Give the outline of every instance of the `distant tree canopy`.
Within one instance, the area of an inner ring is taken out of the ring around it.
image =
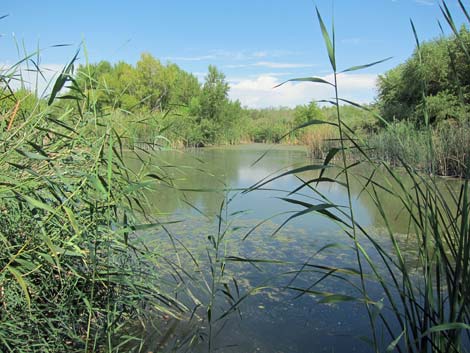
[[[105,109],[131,111],[145,111],[149,112],[165,110],[174,105],[189,105],[193,97],[197,97],[201,90],[200,84],[195,76],[181,69],[176,65],[171,63],[164,65],[148,53],[144,53],[135,66],[121,61],[113,65],[106,61],[79,67],[77,77],[83,87],[89,87],[92,81],[92,87],[97,94],[96,98],[96,107],[101,110]]]
[[[143,53],[135,66],[122,61],[114,63],[106,61],[79,66],[73,80],[73,84],[67,85],[68,90],[59,93],[57,98],[53,103],[52,117],[58,118],[66,111],[77,109],[80,113],[90,111],[96,112],[98,119],[108,119],[115,123],[113,127],[129,144],[143,142],[157,143],[164,140],[175,145],[196,146],[219,144],[231,144],[250,141],[261,142],[303,143],[305,135],[320,127],[316,125],[288,134],[292,129],[313,119],[336,120],[336,111],[332,108],[319,107],[315,102],[293,108],[284,107],[257,109],[242,107],[240,102],[229,100],[229,85],[224,74],[214,66],[209,66],[207,74],[201,84],[193,74],[183,70],[173,63],[163,64],[149,53]],[[35,96],[34,92],[25,88],[16,91],[14,95],[4,86],[0,96],[0,114],[5,118],[0,121],[0,128],[7,128],[10,121],[17,121],[29,115],[33,111],[40,112],[48,106],[48,99]],[[340,107],[349,126],[367,131],[364,126],[375,120],[370,113],[355,107]],[[89,123],[85,118],[82,123]],[[89,128],[94,130],[94,124]]]
[[[320,120],[324,119],[323,113],[316,102],[312,101],[307,105],[300,105],[295,108],[294,121],[294,126],[299,126],[308,122],[315,119]]]
[[[103,113],[113,112],[153,114],[172,112],[167,116],[160,118],[160,125],[168,125],[178,140],[182,139],[187,145],[198,145],[237,141],[242,137],[240,126],[244,116],[243,109],[238,101],[233,102],[228,99],[229,86],[225,79],[225,75],[214,66],[209,66],[205,81],[202,86],[195,76],[181,69],[174,63],[163,64],[150,54],[144,52],[135,66],[122,62],[112,64],[106,61],[79,67],[77,74],[77,82],[86,96],[91,96],[86,92],[93,92],[92,103],[97,110]]]
[[[415,50],[411,58],[404,63],[380,76],[378,82],[378,106],[384,118],[390,121],[397,120],[409,120],[418,125],[422,125],[424,121],[423,109],[426,108],[429,115],[430,123],[435,124],[448,119],[462,120],[468,118],[470,98],[470,33],[464,26],[460,31],[458,36],[445,37],[430,41],[422,44],[419,50]]]

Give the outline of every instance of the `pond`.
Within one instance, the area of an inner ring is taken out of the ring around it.
[[[174,187],[159,187],[147,195],[152,208],[151,213],[162,221],[169,221],[164,230],[144,235],[145,242],[162,253],[168,266],[168,285],[180,287],[179,299],[187,304],[189,311],[186,318],[175,324],[168,318],[157,324],[158,334],[149,333],[148,351],[207,352],[210,344],[210,351],[218,352],[372,352],[369,317],[363,304],[356,301],[319,303],[321,298],[311,293],[306,294],[298,289],[335,293],[352,297],[361,297],[360,291],[339,278],[332,277],[319,281],[322,277],[316,267],[304,264],[350,268],[357,268],[356,254],[352,249],[353,242],[340,226],[321,214],[311,213],[295,218],[279,229],[280,225],[294,212],[304,208],[279,199],[286,197],[306,180],[318,177],[318,171],[286,176],[264,185],[261,190],[242,192],[262,179],[311,163],[303,147],[285,146],[248,145],[220,148],[207,148],[183,152],[175,151],[158,152],[151,159],[161,174],[169,174]],[[380,214],[357,180],[353,178],[352,185],[354,210],[357,222],[388,246]],[[347,190],[337,183],[319,183],[317,189],[337,205],[348,206]],[[400,207],[394,199],[384,193],[384,202],[390,214],[397,215],[393,228],[398,234],[407,232],[408,220],[399,215]],[[368,283],[368,295],[379,303],[385,296],[378,284]],[[315,200],[316,195],[306,187],[294,196],[300,200]],[[412,253],[416,251],[414,242],[403,236],[403,245]],[[384,334],[383,344],[386,348],[391,340]],[[338,170],[328,172],[332,177]],[[367,176],[367,168],[360,171]]]

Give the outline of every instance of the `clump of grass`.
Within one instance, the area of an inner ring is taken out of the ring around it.
[[[2,73],[0,99],[4,104],[2,127],[0,131],[0,307],[0,352],[61,352],[118,351],[121,345],[134,341],[139,342],[143,337],[128,335],[127,324],[131,321],[145,321],[145,317],[155,312],[163,312],[173,317],[186,309],[175,297],[174,287],[167,285],[165,278],[169,276],[161,262],[161,255],[147,248],[139,239],[139,230],[157,228],[163,225],[145,213],[145,191],[152,182],[165,182],[164,176],[133,170],[127,166],[123,141],[126,137],[107,120],[95,113],[91,99],[85,99],[72,74],[75,57],[59,75],[45,104],[43,99],[33,99],[34,104],[22,110],[24,99],[11,88],[10,83],[17,78],[20,65],[35,56],[30,56]],[[56,100],[60,97],[73,103],[65,106]],[[69,88],[67,93],[63,93],[67,84]]]
[[[399,166],[403,160],[419,169],[428,170],[428,153],[427,134],[423,131],[418,130],[412,123],[406,122],[396,122],[387,126],[377,133],[372,135],[368,139],[368,143],[374,150],[370,153],[377,159],[387,161],[393,166]]]
[[[333,146],[334,148],[336,144],[337,133],[334,127],[327,125],[322,125],[313,127],[302,133],[299,139],[301,143],[306,145],[308,152],[309,156],[314,159],[324,159]]]
[[[434,151],[435,155],[435,160],[434,164],[436,169],[437,174],[445,176],[468,177],[468,171],[470,163],[470,122],[448,122],[440,124],[434,131],[433,136],[433,144],[435,147]]]
[[[393,123],[376,133],[368,136],[368,143],[372,150],[369,156],[389,162],[392,166],[401,166],[403,161],[419,170],[443,176],[465,177],[469,163],[470,137],[470,130],[468,122],[450,121],[441,123],[436,127],[430,128],[432,139],[433,151],[430,151],[428,142],[429,138],[428,130],[424,129],[418,129],[414,124],[407,122],[401,122]]]

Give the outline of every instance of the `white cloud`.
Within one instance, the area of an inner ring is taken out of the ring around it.
[[[253,53],[253,57],[255,57],[260,58],[269,56],[268,52],[266,51],[258,51]]]
[[[295,63],[275,62],[263,61],[252,64],[257,67],[276,68],[305,68],[311,67],[315,66],[311,64]]]
[[[224,65],[224,68],[228,68],[232,69],[237,68],[245,68],[253,65],[249,64],[230,64],[228,65]]]
[[[271,73],[256,74],[252,74],[244,76],[231,76],[226,78],[226,81],[231,85],[236,85],[242,82],[251,80],[255,80],[262,76],[265,77],[269,77],[276,78],[280,77],[284,78],[288,78],[293,76],[293,73],[289,72],[269,72]]]
[[[173,61],[203,61],[212,60],[218,58],[214,55],[204,55],[202,56],[198,56],[178,57],[167,57],[163,58],[166,60]]]
[[[259,61],[259,62],[244,64],[238,64],[226,65],[223,67],[230,68],[239,68],[256,67],[260,67],[274,69],[278,69],[301,68],[310,68],[316,66],[312,64],[300,63],[279,62],[265,61]]]
[[[263,58],[273,58],[299,55],[299,52],[280,50],[259,50],[255,51],[243,50],[237,50],[233,51],[222,49],[213,49],[202,55],[178,56],[169,56],[162,59],[175,62],[182,61],[207,61],[220,59],[227,60],[243,61],[250,60],[259,60]],[[226,67],[236,67],[259,66],[263,66],[277,63],[261,62],[254,64],[232,65]],[[302,65],[301,67],[306,67]]]
[[[284,106],[293,107],[300,104],[306,104],[313,100],[330,99],[334,93],[331,87],[323,84],[304,82],[289,82],[276,89],[272,88],[282,82],[278,78],[268,75],[261,75],[256,78],[247,78],[231,84],[230,97],[233,99],[238,99],[242,104],[252,108],[258,108],[280,106]],[[371,74],[339,74],[338,79],[340,97],[362,103],[368,103],[372,102],[376,93],[375,87],[377,75]],[[332,79],[332,75],[322,77],[330,82]]]
[[[432,6],[436,3],[435,2],[434,0],[414,0],[415,2],[416,3],[421,5]]]

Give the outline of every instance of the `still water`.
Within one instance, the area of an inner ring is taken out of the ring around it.
[[[169,222],[164,229],[145,235],[145,241],[153,248],[162,253],[166,267],[162,265],[160,271],[168,271],[168,288],[178,286],[178,298],[187,305],[189,311],[179,322],[159,320],[156,326],[157,333],[148,332],[147,351],[207,352],[209,348],[214,352],[370,352],[370,324],[364,305],[353,301],[322,304],[314,294],[303,294],[297,289],[304,289],[360,297],[358,289],[338,278],[329,278],[318,282],[322,276],[314,265],[350,268],[358,268],[351,240],[337,224],[317,213],[310,213],[292,220],[279,230],[279,226],[294,212],[303,208],[279,199],[290,197],[315,203],[318,198],[308,187],[289,197],[290,192],[302,184],[296,176],[290,175],[274,180],[258,191],[242,192],[263,179],[309,163],[304,148],[260,145],[249,145],[224,148],[208,148],[191,151],[158,152],[151,159],[156,171],[171,178],[173,187],[161,186],[147,194],[152,214],[163,222]],[[388,246],[380,215],[365,191],[360,194],[362,184],[353,180],[353,206],[357,221]],[[335,204],[347,206],[348,202],[346,189],[338,183],[321,183],[315,187]],[[407,220],[400,217],[399,206],[390,196],[384,195],[384,201],[391,215],[396,214],[394,228],[397,233],[406,232]],[[368,295],[379,302],[385,295],[378,286],[370,282]],[[303,181],[317,177],[319,172],[308,172],[299,175]],[[387,347],[391,340],[383,335],[383,346]],[[413,253],[414,248],[410,241],[409,251]],[[361,168],[360,172],[367,176],[367,170]],[[188,338],[177,341],[175,336]],[[337,171],[327,172],[333,177]],[[268,153],[255,163],[268,149]],[[227,316],[223,314],[235,307]]]

